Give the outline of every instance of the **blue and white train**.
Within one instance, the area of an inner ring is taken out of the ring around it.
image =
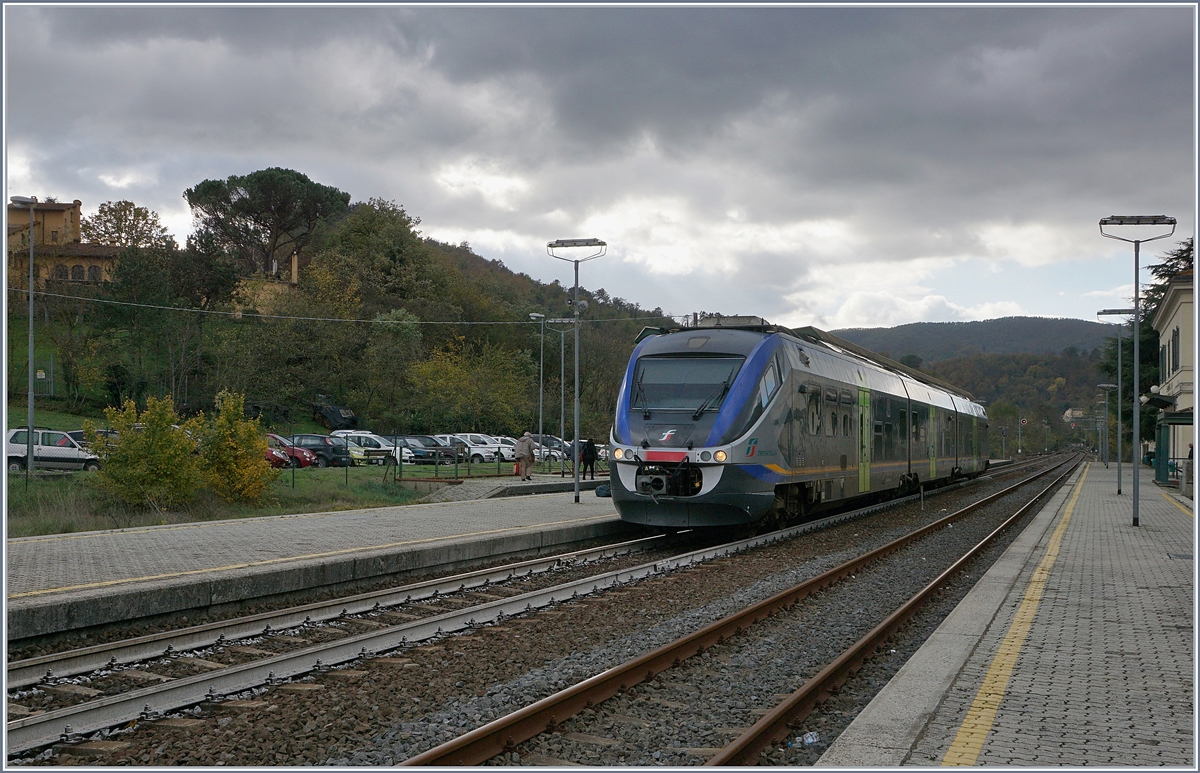
[[[967,392],[814,328],[791,330],[754,318],[713,318],[687,329],[644,329],[631,357],[621,386],[611,438],[611,491],[622,520],[670,529],[795,521],[837,502],[872,495],[914,492],[921,484],[937,484],[982,473],[988,468],[987,414]]]

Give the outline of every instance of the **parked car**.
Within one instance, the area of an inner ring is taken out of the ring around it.
[[[448,434],[441,434],[433,436],[441,445],[452,449],[454,453],[454,458],[460,463],[466,464],[470,457],[470,447],[467,442],[456,436]]]
[[[75,430],[65,433],[70,437],[82,448],[91,451],[91,446],[86,439],[84,430]],[[96,431],[98,436],[110,438],[114,440],[118,437],[118,433],[114,430],[100,429]]]
[[[65,432],[38,428],[33,430],[33,468],[38,469],[85,470],[93,471],[100,469],[100,462],[97,456],[82,447]],[[28,445],[30,433],[26,428],[9,429],[6,434],[5,447],[8,470],[14,472],[26,469],[28,457]]]
[[[563,440],[555,436],[546,434],[533,434],[533,439],[535,443],[544,446],[551,454],[551,458],[555,460],[566,459],[568,456],[568,448],[569,442]]]
[[[415,464],[453,464],[455,457],[455,450],[440,442],[432,436],[426,435],[411,435],[400,438],[399,442],[413,452]]]
[[[285,453],[279,449],[273,448],[268,445],[265,450],[264,455],[265,459],[270,463],[273,468],[282,468],[288,466],[290,462],[290,457]]]
[[[352,458],[349,450],[345,443],[327,435],[313,434],[298,434],[293,436],[297,446],[306,449],[316,455],[313,465],[320,468],[332,466],[351,466]]]
[[[344,437],[363,448],[370,464],[385,464],[389,457],[394,457],[396,448],[391,439],[368,432],[357,430],[339,430],[330,434],[333,436]],[[413,456],[411,450],[401,447],[402,453],[406,451],[409,458],[407,461],[411,461]]]
[[[435,437],[445,443],[460,448],[465,444],[466,458],[473,463],[495,462],[496,458],[495,451],[486,444],[474,442],[466,435],[460,434],[442,434]]]
[[[282,452],[288,457],[290,467],[308,467],[316,463],[317,455],[310,450],[291,443],[286,437],[271,433],[267,433],[267,439],[268,447]]]
[[[458,433],[458,436],[471,444],[473,449],[484,448],[492,452],[494,459],[497,454],[502,460],[510,462],[515,461],[515,448],[506,446],[493,436],[480,433]]]
[[[371,463],[365,449],[346,437],[331,436],[330,440],[336,444],[344,446],[350,454],[352,466],[364,466]]]

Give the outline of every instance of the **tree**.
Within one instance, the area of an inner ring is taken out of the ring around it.
[[[1167,287],[1172,277],[1183,271],[1192,269],[1194,264],[1193,251],[1193,239],[1189,238],[1178,243],[1177,247],[1162,255],[1161,262],[1148,268],[1156,280],[1145,289],[1143,305],[1144,313],[1143,321],[1146,325],[1154,316],[1166,292]]]
[[[84,422],[85,435],[103,462],[92,483],[103,494],[124,505],[136,508],[164,510],[191,502],[202,486],[194,442],[189,434],[194,424],[180,425],[170,395],[161,401],[149,396],[145,409],[140,416],[133,401],[128,399],[120,409],[110,407],[105,410],[106,421],[117,436],[99,436],[90,420]]]
[[[183,193],[199,225],[199,232],[209,234],[220,244],[235,254],[248,272],[273,273],[272,261],[285,260],[307,247],[320,223],[337,217],[346,212],[351,195],[335,188],[314,182],[304,174],[288,169],[270,168],[242,176],[233,175],[224,180],[205,180]]]
[[[110,201],[100,204],[96,215],[83,218],[80,225],[82,239],[87,242],[120,247],[166,248],[176,244],[160,221],[157,213],[145,207],[141,207],[128,200],[115,201]]]
[[[212,417],[198,416],[199,450],[203,474],[209,485],[219,495],[228,502],[240,501],[255,504],[259,502],[278,473],[265,458],[267,446],[265,437],[260,433],[257,419],[246,419],[244,413],[244,396],[223,391],[215,395],[216,413]]]

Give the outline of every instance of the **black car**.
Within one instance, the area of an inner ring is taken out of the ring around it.
[[[452,464],[455,460],[455,450],[431,436],[425,435],[410,435],[399,438],[399,444],[413,451],[415,464],[435,464],[439,463]]]
[[[348,448],[344,442],[338,442],[342,439],[318,434],[298,434],[294,436],[295,445],[313,452],[317,456],[313,466],[318,467],[347,467],[352,465],[352,459]]]

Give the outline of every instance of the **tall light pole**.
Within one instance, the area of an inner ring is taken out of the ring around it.
[[[575,334],[574,362],[575,370],[574,401],[574,433],[575,437],[571,452],[573,457],[574,479],[574,501],[579,504],[580,465],[575,457],[579,455],[580,441],[579,363],[579,317],[581,310],[579,296],[579,263],[602,257],[606,252],[606,242],[593,238],[584,239],[560,239],[547,244],[548,254],[554,258],[574,263],[574,288],[571,304],[573,311]],[[582,259],[569,259],[555,254],[554,249],[587,247],[598,250]]]
[[[1107,440],[1108,434],[1108,422],[1109,408],[1108,399],[1110,391],[1118,389],[1118,384],[1098,384],[1097,388],[1104,390],[1105,404],[1105,423],[1106,445],[1105,449],[1106,457],[1106,465],[1107,467],[1108,448],[1109,444]],[[1120,425],[1118,428],[1118,479],[1120,476]],[[1120,484],[1118,481],[1118,495],[1120,492]],[[1117,404],[1119,409],[1119,394]]]
[[[566,434],[565,427],[565,336],[567,329],[560,329],[550,328],[551,332],[558,332],[560,336],[560,423],[558,427],[561,438],[565,439]],[[573,323],[573,318],[554,318],[546,321],[552,324],[569,324]],[[565,471],[565,450],[559,472]]]
[[[1177,222],[1175,218],[1162,215],[1143,215],[1123,216],[1112,215],[1099,221],[1099,228],[1102,236],[1134,244],[1133,365],[1133,435],[1134,457],[1133,468],[1132,525],[1139,528],[1139,484],[1140,472],[1138,454],[1140,447],[1140,407],[1139,392],[1140,366],[1139,362],[1140,312],[1140,277],[1139,256],[1141,243],[1166,238],[1173,235]],[[1171,226],[1170,232],[1143,239],[1128,239],[1105,233],[1103,228],[1107,225],[1111,227],[1132,225]]]
[[[1121,388],[1122,378],[1121,374],[1123,357],[1122,351],[1123,331],[1119,331],[1117,337],[1118,346],[1116,395],[1118,432],[1117,451],[1117,494],[1122,495],[1122,484],[1123,428],[1121,412]],[[1129,316],[1135,313],[1133,309],[1104,309],[1097,312],[1097,316]],[[1138,470],[1135,465],[1134,470]]]
[[[545,315],[540,313],[529,313],[529,319],[540,322],[541,329],[540,336],[539,385],[539,444],[543,443],[543,400],[544,378],[544,344],[545,322]]]
[[[29,248],[28,313],[28,371],[27,428],[26,489],[28,489],[33,465],[34,433],[34,280],[34,213],[37,202],[37,197],[12,196],[9,202],[18,207],[28,206],[29,210]]]

